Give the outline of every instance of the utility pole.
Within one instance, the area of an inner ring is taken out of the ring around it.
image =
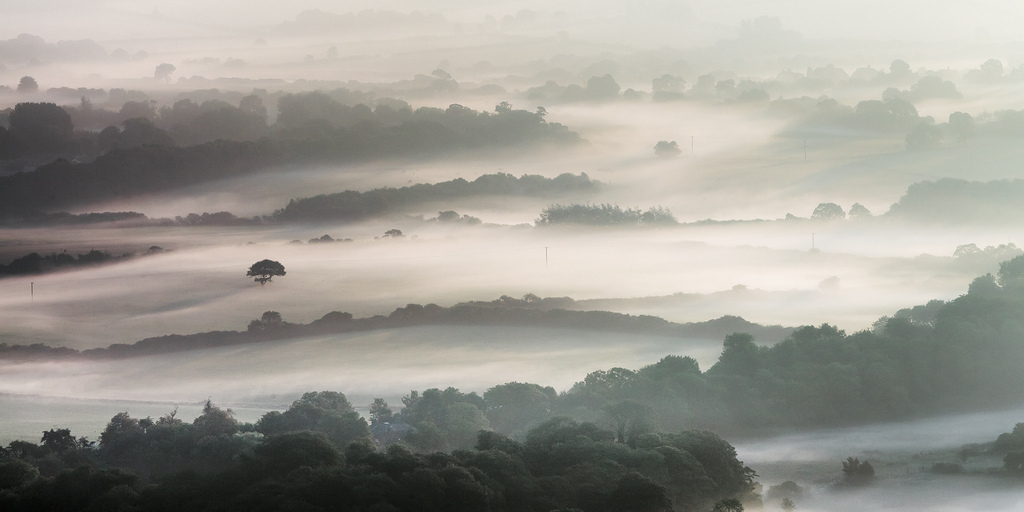
[[[30,296],[32,301],[34,301],[34,282],[30,282]]]
[[[694,136],[690,136],[691,140],[691,157],[695,156],[694,155]]]
[[[548,265],[548,248],[546,245],[545,250],[545,266],[547,269]]]
[[[807,139],[805,138],[803,140],[803,144],[804,158],[805,164],[807,161]]]
[[[815,248],[815,241],[814,236],[815,238],[815,233],[812,232],[812,248],[810,249],[814,250]]]

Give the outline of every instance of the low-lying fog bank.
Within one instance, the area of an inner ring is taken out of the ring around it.
[[[755,470],[765,490],[791,480],[805,490],[802,496],[792,498],[798,510],[829,511],[880,510],[1001,511],[1020,510],[1023,501],[1017,483],[987,470],[1002,467],[1002,457],[977,454],[962,458],[959,451],[963,445],[989,443],[1024,418],[1024,409],[1018,407],[1002,411],[959,415],[918,420],[798,433],[762,439],[733,440],[740,459]],[[870,462],[874,466],[876,478],[870,485],[855,487],[840,486],[843,479],[842,464],[849,456]],[[940,474],[932,471],[933,463],[953,463],[962,465],[963,474]],[[781,498],[765,502],[766,510],[780,510]]]
[[[7,393],[97,399],[153,400],[188,403],[211,397],[216,401],[276,404],[279,396],[292,396],[311,389],[341,389],[358,405],[376,396],[399,397],[412,389],[454,386],[466,392],[483,390],[498,383],[513,381],[538,382],[564,391],[593,369],[613,366],[640,367],[657,361],[666,354],[688,355],[698,360],[703,368],[711,367],[721,350],[721,341],[617,333],[520,327],[424,326],[285,340],[117,360],[93,360],[3,363],[0,386]]]
[[[705,369],[715,363],[721,350],[721,341],[560,329],[427,326],[287,340],[110,361],[76,361],[0,363],[0,407],[5,410],[27,411],[26,400],[35,403],[38,409],[31,414],[6,414],[0,421],[2,436],[38,437],[37,428],[45,422],[65,418],[76,435],[99,432],[112,415],[108,403],[139,417],[164,415],[176,404],[201,409],[196,404],[210,397],[216,404],[237,404],[253,413],[284,407],[306,390],[342,390],[355,406],[365,406],[378,396],[397,404],[411,390],[453,386],[464,392],[482,392],[494,385],[511,381],[541,383],[564,392],[593,369],[617,366],[637,368],[653,363],[668,354],[690,355]]]
[[[935,299],[949,300],[963,293],[973,277],[998,270],[998,254],[952,258],[958,245],[999,243],[997,232],[945,231],[910,232],[871,223],[792,223],[695,226],[651,230],[443,226],[415,220],[395,220],[341,226],[242,228],[174,228],[6,230],[7,252],[86,252],[90,249],[138,252],[157,244],[167,252],[69,272],[7,278],[0,281],[0,314],[7,343],[29,344],[38,342],[81,349],[135,341],[164,334],[241,329],[264,311],[279,311],[287,321],[307,323],[334,309],[362,316],[385,314],[408,303],[449,305],[468,300],[490,300],[502,295],[568,296],[578,300],[653,297],[657,299],[594,302],[585,308],[657,315],[676,322],[702,321],[732,314],[762,324],[805,325],[829,322],[849,331],[867,328],[879,317]],[[246,268],[263,258],[282,262],[288,273],[261,287],[245,277]],[[288,240],[320,238],[324,233],[353,242],[290,244]],[[377,238],[393,227],[403,231],[403,238]],[[813,252],[809,230],[815,228]]]

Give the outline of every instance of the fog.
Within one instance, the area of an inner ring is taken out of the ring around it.
[[[879,328],[878,319],[932,300],[952,301],[1024,246],[1019,200],[991,197],[910,196],[915,184],[951,179],[985,183],[1021,179],[1022,46],[1018,24],[1022,8],[1002,2],[862,2],[848,5],[803,1],[491,2],[389,0],[384,2],[133,2],[48,0],[8,6],[0,23],[0,180],[58,159],[88,164],[105,152],[99,133],[104,123],[122,127],[137,109],[172,144],[208,125],[176,123],[167,111],[187,98],[199,109],[241,112],[244,96],[259,99],[259,130],[238,140],[281,152],[227,177],[119,189],[93,200],[57,204],[56,183],[41,185],[39,210],[51,213],[139,212],[149,220],[69,224],[26,221],[37,212],[0,210],[0,265],[32,253],[79,255],[94,249],[128,257],[115,263],[0,278],[0,343],[89,349],[165,335],[244,329],[265,311],[278,311],[287,322],[309,323],[334,310],[370,318],[409,304],[452,305],[507,296],[572,297],[572,308],[657,316],[673,322],[700,322],[732,314],[762,325],[833,325],[849,333]],[[705,371],[717,362],[723,341],[531,327],[430,326],[307,337],[122,360],[0,361],[0,443],[37,438],[40,430],[64,426],[94,439],[114,412],[157,417],[180,405],[183,417],[199,416],[204,399],[232,407],[244,422],[285,407],[305,390],[343,391],[362,413],[376,396],[396,404],[411,390],[450,386],[479,393],[504,382],[533,382],[565,392],[595,369],[644,367],[670,354],[694,357]],[[924,469],[968,443],[987,443],[1022,419],[1018,409],[732,441],[765,488],[791,479],[811,490],[799,510],[1015,510],[1023,505],[1003,482],[982,477],[1001,460],[980,459],[952,486]],[[390,204],[383,214],[295,223],[273,216],[293,199],[466,180],[497,173],[554,177],[584,173],[600,185],[583,191],[420,197]],[[583,139],[579,144],[501,140],[457,139],[450,149],[401,145],[399,125],[382,122],[388,111],[465,107],[497,117],[505,100],[541,125],[560,123]],[[333,102],[360,107],[382,127],[381,152],[332,160],[315,154],[324,133],[358,135],[377,125],[310,112],[302,127],[279,122],[290,94],[324,91]],[[77,128],[78,149],[22,154],[6,148],[19,138],[13,107],[26,102],[54,102],[99,125]],[[650,226],[539,225],[545,208],[559,204],[613,205],[626,209],[666,208],[679,223]],[[881,479],[872,489],[839,489],[840,461],[850,455],[876,460]],[[265,259],[280,261],[288,272],[261,287],[245,276],[250,264]],[[227,211],[250,224],[189,226],[176,217]],[[842,208],[840,219],[820,219],[815,209],[830,202]],[[448,210],[481,222],[440,222]],[[656,155],[658,142],[675,142],[675,151]],[[18,87],[24,77],[33,77],[39,88]],[[325,234],[342,242],[311,243]],[[855,203],[871,214],[854,215]]]
[[[408,303],[451,305],[468,300],[490,300],[502,295],[570,296],[576,300],[676,296],[653,306],[629,300],[600,307],[638,314],[654,314],[678,322],[701,321],[732,313],[762,324],[805,325],[829,322],[851,331],[868,328],[880,317],[936,298],[949,300],[965,292],[967,283],[975,276],[998,270],[998,259],[965,261],[951,256],[958,244],[996,245],[1001,239],[968,233],[914,233],[871,226],[822,229],[812,226],[779,224],[776,229],[754,225],[676,227],[650,231],[616,230],[593,232],[559,228],[469,227],[438,226],[415,219],[398,219],[385,223],[297,228],[95,228],[80,230],[12,231],[6,253],[57,252],[83,253],[91,249],[141,253],[155,244],[169,252],[134,258],[120,264],[39,276],[7,278],[0,285],[0,312],[9,340],[26,343],[36,340],[77,348],[104,346],[165,334],[241,329],[265,310],[277,310],[289,321],[307,323],[334,309],[362,316],[385,314]],[[244,278],[245,271],[252,262],[267,258],[286,263],[287,275],[261,288]],[[354,241],[325,244],[289,244],[289,240],[307,240],[325,235]],[[375,239],[392,227],[407,234],[402,239]],[[815,229],[816,252],[811,252],[811,229]],[[57,237],[59,242],[38,240],[36,236]]]
[[[1002,411],[804,433],[748,442],[738,441],[736,446],[741,458],[758,472],[766,489],[790,479],[807,490],[803,500],[795,500],[802,510],[862,510],[869,507],[890,510],[1018,510],[1022,502],[1018,490],[1008,483],[983,477],[985,472],[1001,464],[1000,458],[980,456],[964,459],[959,456],[960,447],[968,444],[989,442],[1006,429],[1005,425],[1018,422],[1024,410],[1014,409]],[[872,462],[877,469],[878,483],[866,488],[850,489],[841,487],[841,461],[853,456]],[[961,463],[970,474],[952,479],[932,472],[930,468],[936,462]],[[765,509],[779,510],[779,504],[768,502]]]

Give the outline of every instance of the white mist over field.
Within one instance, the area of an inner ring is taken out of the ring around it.
[[[180,101],[238,104],[250,93],[265,104],[268,129],[274,129],[287,94],[321,91],[378,109],[389,104],[441,110],[457,105],[492,113],[503,100],[579,134],[583,144],[461,148],[447,153],[398,154],[339,163],[284,163],[239,176],[73,204],[56,212],[141,212],[153,222],[0,225],[0,265],[31,253],[80,255],[95,250],[132,256],[116,263],[0,279],[0,343],[91,349],[171,334],[240,330],[269,310],[291,323],[309,323],[335,310],[369,318],[411,304],[450,306],[506,296],[572,297],[575,309],[657,316],[673,322],[701,322],[732,314],[762,325],[832,325],[853,334],[904,308],[963,296],[974,278],[992,273],[1024,244],[1024,226],[1008,217],[958,223],[885,215],[915,184],[949,178],[982,182],[1024,179],[1024,124],[1012,116],[1024,107],[1024,48],[1018,27],[1024,7],[996,1],[815,2],[810,0],[645,2],[398,0],[337,2],[44,0],[5,5],[0,25],[0,136],[6,135],[14,105],[31,101],[118,112],[131,100],[159,115]],[[363,414],[376,396],[396,405],[412,390],[451,386],[478,394],[505,382],[532,382],[564,392],[599,368],[642,368],[670,354],[692,356],[705,371],[717,362],[724,341],[535,327],[421,326],[306,337],[127,359],[0,360],[0,443],[38,439],[40,431],[65,426],[94,440],[113,413],[158,417],[180,405],[182,418],[195,418],[206,399],[232,407],[241,421],[255,421],[266,411],[283,409],[304,391],[341,390]],[[1024,418],[1019,409],[735,441],[740,458],[757,471],[765,488],[791,479],[810,490],[798,510],[1022,510],[1019,487],[981,476],[1001,460],[978,460],[955,487],[926,470],[935,462],[952,461],[961,444],[989,442]],[[351,221],[277,222],[271,217],[295,198],[438,183],[496,173],[545,176],[584,173],[601,186],[586,192],[455,197],[394,205],[387,213]],[[537,226],[545,208],[559,204],[615,205],[625,209],[667,208],[678,226]],[[849,455],[875,460],[885,482],[869,490],[838,489],[839,462]],[[897,126],[864,121],[864,111],[897,98],[912,101],[914,123]],[[251,225],[190,226],[175,218],[220,211],[256,221]],[[288,272],[262,287],[244,274],[262,259],[280,261]],[[50,161],[2,157],[0,176],[14,176]],[[841,206],[843,219],[812,219],[823,202]],[[955,135],[952,114],[972,114],[971,133]],[[480,224],[438,222],[446,210],[480,219]],[[672,141],[679,154],[656,157],[655,144]],[[614,77],[614,91],[600,95],[604,77]],[[38,90],[20,88],[25,76],[38,81]],[[871,213],[847,218],[856,203]],[[915,148],[913,133],[932,136]],[[326,234],[338,242],[311,243]]]

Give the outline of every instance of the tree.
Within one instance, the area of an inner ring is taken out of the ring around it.
[[[273,276],[282,276],[286,275],[285,269],[283,265],[276,261],[266,259],[254,263],[248,270],[246,276],[254,278],[254,281],[263,285],[267,282],[271,281]]]
[[[169,79],[170,75],[177,69],[174,65],[167,63],[163,63],[155,67],[154,78],[158,80],[164,80]]]
[[[21,78],[16,90],[20,93],[33,93],[38,92],[39,88],[37,81],[33,77],[29,76],[25,76]]]
[[[10,133],[14,140],[17,150],[31,153],[40,152],[60,152],[73,136],[74,126],[70,116],[65,110],[53,103],[18,103],[10,114],[8,121],[10,128]]]
[[[682,153],[676,141],[667,141],[661,140],[654,147],[656,156],[663,157],[674,157]]]
[[[663,92],[672,93],[682,93],[685,87],[685,81],[682,77],[666,74],[658,78],[654,78],[652,81],[652,91],[655,93]]]
[[[871,482],[874,478],[875,473],[872,465],[867,461],[859,462],[859,458],[849,457],[847,460],[842,462],[842,470],[847,483],[853,485],[863,485]]]
[[[937,127],[923,120],[906,136],[907,150],[922,150],[940,147],[942,138],[942,131]]]
[[[394,414],[387,403],[383,398],[374,398],[373,402],[370,406],[370,414],[369,414],[372,426],[385,423],[389,423],[393,420]]]
[[[293,402],[286,412],[271,411],[264,415],[254,426],[257,431],[267,436],[304,430],[314,431],[322,434],[337,447],[342,448],[353,442],[370,438],[370,432],[365,420],[356,412],[343,393],[330,391],[306,392],[301,398]]]
[[[794,502],[790,498],[786,497],[781,501],[781,507],[784,511],[788,512],[792,511],[796,509]]]
[[[604,407],[612,423],[613,429],[616,435],[616,443],[629,443],[632,447],[640,435],[654,431],[655,427],[653,420],[654,412],[653,408],[649,405],[632,400],[627,400]]]
[[[62,454],[68,451],[74,450],[79,447],[78,440],[71,434],[69,429],[51,429],[42,433],[41,444],[58,454]]]
[[[39,476],[39,470],[26,461],[13,457],[11,458],[0,459],[0,492],[9,489],[14,489],[33,481]]]
[[[865,207],[859,203],[854,203],[851,207],[849,214],[849,218],[853,219],[862,218],[868,218],[872,216],[871,212]]]
[[[998,277],[998,284],[1004,288],[1021,284],[1024,280],[1024,254],[1007,261],[1001,262],[999,266]]]
[[[1003,76],[1004,68],[1002,62],[996,59],[990,59],[983,63],[980,67],[981,71],[990,77],[997,78]]]
[[[221,409],[213,405],[209,398],[204,405],[203,413],[193,421],[193,425],[196,429],[200,437],[208,435],[216,436],[219,435],[231,435],[238,431],[238,422],[234,418],[234,412],[230,409]]]
[[[586,90],[587,95],[590,99],[599,100],[608,99],[617,97],[620,90],[620,86],[609,73],[600,77],[594,76],[588,79]]]
[[[844,219],[846,215],[842,208],[838,205],[834,203],[820,203],[813,211],[811,218],[815,220],[833,220]]]
[[[665,488],[635,471],[627,474],[621,478],[616,486],[608,496],[609,509],[624,512],[669,512],[673,510],[671,501],[667,496]]]
[[[911,71],[910,65],[906,62],[900,59],[895,59],[890,65],[890,70],[891,74],[898,77],[903,76],[909,75]]]
[[[743,512],[744,508],[742,504],[739,500],[730,498],[721,500],[715,503],[712,512]]]
[[[254,319],[248,324],[247,331],[251,332],[264,331],[269,331],[281,328],[286,325],[280,313],[273,311],[265,311],[260,319]]]
[[[968,141],[973,138],[976,129],[974,119],[970,114],[958,111],[950,114],[948,123],[949,127],[955,135],[957,142],[963,143]]]

